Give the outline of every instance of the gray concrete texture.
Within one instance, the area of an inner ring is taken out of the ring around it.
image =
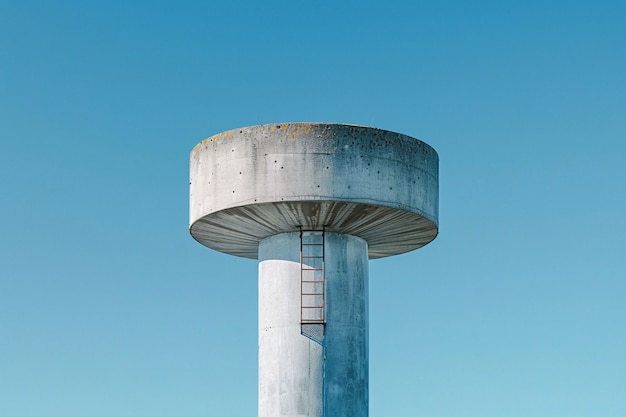
[[[287,123],[263,125],[231,130],[208,138],[192,149],[190,165],[190,230],[193,237],[205,246],[225,253],[254,259],[258,258],[258,244],[264,238],[281,233],[297,231],[300,225],[305,229],[319,229],[361,237],[368,242],[370,259],[404,253],[421,247],[433,240],[438,232],[438,157],[434,149],[420,140],[401,134],[379,129],[352,125],[309,123]]]
[[[191,154],[190,200],[190,232],[195,239],[210,248],[237,256],[259,259],[259,417],[368,417],[368,260],[402,253],[419,248],[433,240],[438,231],[438,156],[430,146],[416,139],[390,131],[351,125],[304,123],[289,123],[257,126],[232,130],[210,137],[195,147]],[[314,258],[301,257],[304,248],[301,228],[324,236],[323,279],[324,296],[306,294],[305,285],[313,285],[300,276]],[[304,311],[323,316],[323,335],[313,337],[306,332]],[[317,297],[323,301],[323,312],[306,309],[304,297]]]
[[[298,278],[300,270],[300,233],[284,233],[261,240],[259,253],[259,417],[296,416],[318,417],[325,416],[366,417],[368,413],[368,278],[367,243],[361,238],[340,234],[326,233],[325,238],[327,253],[325,260],[325,273],[327,304],[327,313],[324,339],[322,345],[300,334],[300,282]]]

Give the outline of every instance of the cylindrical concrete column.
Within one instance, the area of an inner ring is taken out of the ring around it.
[[[259,397],[259,417],[295,416],[322,417],[323,362],[323,347],[301,334],[300,319],[300,240],[299,233],[284,233],[261,240],[259,247]]]
[[[283,233],[263,239],[259,245],[259,417],[295,416],[318,417],[327,416],[350,417],[366,417],[368,413],[368,254],[366,241],[354,236],[331,233],[325,233],[325,259],[326,317],[325,334],[321,345],[301,334],[300,315],[300,233]]]

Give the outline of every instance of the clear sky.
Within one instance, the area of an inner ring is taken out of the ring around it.
[[[440,236],[418,252],[370,262],[370,416],[448,417],[625,417],[626,405],[626,4],[622,1],[436,1],[432,2],[228,1],[0,1],[0,417],[138,417],[255,416],[257,412],[257,262],[216,253],[196,243],[188,234],[188,154],[196,143],[223,130],[264,123],[298,121],[341,122],[373,126],[414,136],[432,145],[440,154]]]

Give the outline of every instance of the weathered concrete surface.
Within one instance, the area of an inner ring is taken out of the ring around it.
[[[326,249],[325,268],[327,299],[326,314],[326,332],[324,340],[326,363],[324,381],[324,416],[367,417],[369,404],[368,396],[369,368],[369,360],[368,271],[367,244],[363,239],[347,235],[326,233]]]
[[[322,417],[323,363],[323,347],[300,334],[300,242],[299,233],[285,233],[264,239],[259,246],[259,347],[258,356],[259,374],[258,417],[293,416]]]
[[[368,416],[368,276],[367,243],[359,237],[330,233],[326,233],[325,277],[326,281],[326,330],[322,346],[300,334],[300,294],[299,233],[284,233],[261,240],[259,249],[259,417],[295,416],[320,417],[324,416],[363,417]]]
[[[191,154],[190,203],[190,230],[193,237],[201,243],[213,249],[238,256],[257,258],[259,241],[275,234],[297,231],[299,225],[306,229],[319,229],[361,237],[368,242],[370,259],[402,253],[418,248],[432,241],[437,235],[438,211],[438,156],[432,148],[423,142],[405,135],[378,129],[351,125],[304,123],[289,123],[257,126],[232,130],[210,137],[195,147]]]
[[[259,417],[366,417],[368,413],[368,260],[414,250],[432,241],[438,233],[438,156],[430,146],[414,138],[383,130],[351,125],[308,123],[289,123],[258,126],[232,130],[209,138],[195,147],[191,154],[190,197],[190,232],[196,240],[212,249],[239,256],[259,259]],[[300,244],[299,228],[326,231],[325,275],[325,332],[321,345],[301,334]]]

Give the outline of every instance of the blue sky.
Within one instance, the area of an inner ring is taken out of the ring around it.
[[[415,415],[430,417],[623,417],[626,413],[626,165],[626,5],[619,1],[573,2],[446,1],[415,4],[408,2],[318,2],[0,1],[0,417],[256,416],[257,363],[256,262],[211,252],[188,235],[188,154],[198,141],[227,129],[272,122],[311,121],[355,123],[401,132],[425,140],[440,154],[440,236],[429,246],[408,254],[370,262],[370,416]]]

